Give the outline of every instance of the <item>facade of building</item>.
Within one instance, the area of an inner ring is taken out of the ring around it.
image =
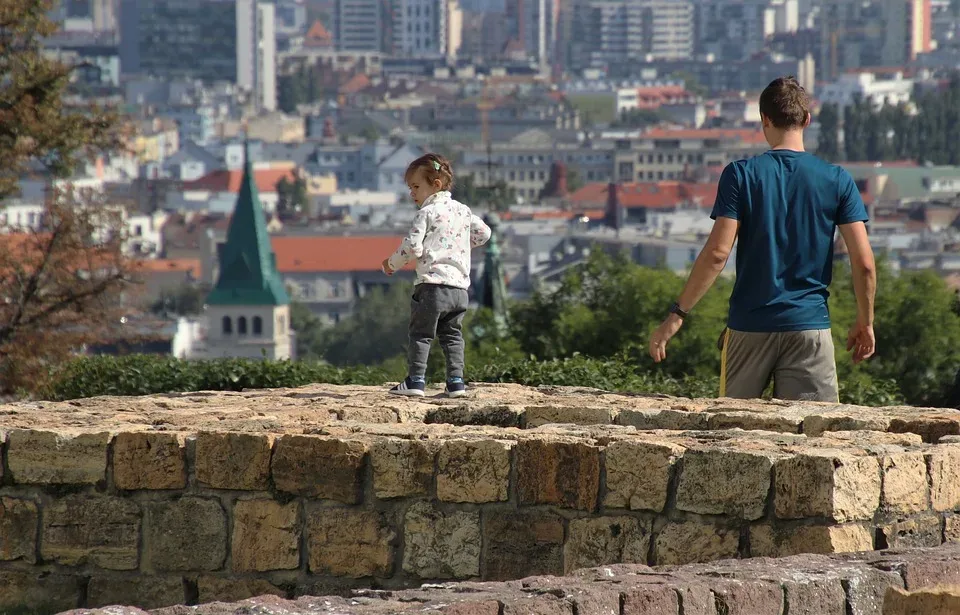
[[[696,7],[697,53],[709,53],[724,61],[742,61],[765,49],[768,37],[777,34],[792,33],[798,31],[799,17],[798,0],[749,0],[745,2],[726,0],[718,2],[701,2]]]
[[[229,357],[281,360],[292,358],[294,347],[290,328],[289,297],[277,268],[276,256],[273,251],[250,162],[245,165],[241,188],[227,234],[226,242],[219,249],[219,274],[215,285],[206,300],[207,329],[204,353],[208,358]]]
[[[337,51],[368,52],[381,52],[393,42],[393,33],[389,18],[391,7],[390,0],[336,0],[334,4],[333,29],[334,44]]]
[[[915,85],[915,80],[904,78],[903,74],[898,72],[885,78],[880,78],[872,73],[863,72],[842,74],[836,81],[822,85],[818,97],[821,103],[832,103],[842,107],[852,104],[857,97],[872,104],[877,110],[887,102],[892,105],[897,105],[911,101]]]

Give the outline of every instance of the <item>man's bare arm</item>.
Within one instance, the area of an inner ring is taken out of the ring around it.
[[[698,303],[715,282],[717,278],[724,268],[735,243],[740,222],[731,218],[719,217],[715,222],[713,229],[705,245],[695,262],[684,288],[677,301],[682,310],[689,311]]]
[[[875,258],[868,237],[865,224],[861,222],[855,222],[850,224],[840,225],[839,229],[847,248],[850,260],[854,287],[858,310],[858,320],[859,324],[872,327],[874,319],[874,305],[877,282]]]

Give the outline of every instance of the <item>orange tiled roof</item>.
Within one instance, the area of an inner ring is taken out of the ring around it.
[[[199,278],[201,274],[201,264],[199,259],[146,259],[138,262],[137,265],[140,271],[147,273],[189,273],[196,278]]]
[[[304,44],[307,47],[316,48],[331,47],[333,43],[332,36],[319,19],[313,23],[305,37]]]
[[[272,246],[275,253],[279,272],[284,274],[291,273],[369,271],[379,271],[383,260],[391,255],[401,243],[402,236],[276,236],[271,238]]]
[[[712,207],[716,198],[717,186],[713,183],[698,183],[671,181],[647,182],[623,183],[617,186],[619,202],[626,208],[668,209],[686,203],[699,202],[701,207]],[[569,196],[568,200],[576,206],[587,208],[592,208],[607,202],[607,183],[600,182],[587,184]]]
[[[684,129],[652,128],[641,136],[645,138],[666,139],[714,139],[738,141],[745,143],[761,145],[766,143],[763,133],[758,129]]]
[[[348,95],[357,93],[365,89],[371,85],[371,80],[366,74],[358,73],[342,84],[339,89],[340,93]]]
[[[192,181],[184,182],[183,191],[198,190],[221,192],[239,193],[243,175],[243,170],[225,171],[227,170],[218,170]],[[254,174],[258,191],[262,193],[276,193],[276,185],[280,179],[285,177],[291,181],[296,177],[291,169],[255,169]]]

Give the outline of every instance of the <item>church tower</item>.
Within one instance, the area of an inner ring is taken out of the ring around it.
[[[238,198],[228,231],[226,241],[219,249],[219,276],[215,286],[207,298],[207,353],[208,358],[235,357],[255,359],[263,358],[279,360],[292,358],[292,334],[290,330],[289,297],[276,267],[276,259],[272,249],[248,151],[245,145],[244,171]]]

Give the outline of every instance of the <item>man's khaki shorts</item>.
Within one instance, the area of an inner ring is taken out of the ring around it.
[[[839,402],[838,380],[831,329],[767,333],[745,332],[726,329],[720,338],[721,356],[720,397],[745,399],[761,398],[772,377],[774,384],[773,396],[777,399],[834,402]]]

